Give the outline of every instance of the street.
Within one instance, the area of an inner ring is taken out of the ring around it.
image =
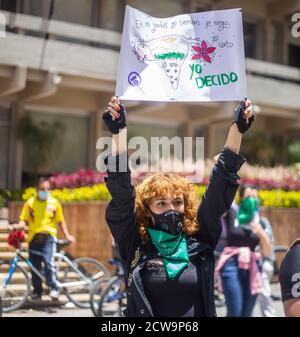
[[[94,317],[90,309],[69,308],[65,306],[59,307],[53,307],[34,309],[19,310],[11,313],[3,314],[3,317]],[[274,301],[274,305],[279,317],[284,317],[283,307],[281,301]],[[217,313],[218,317],[222,317],[226,316],[226,307],[217,308]],[[258,305],[256,305],[254,310],[253,317],[261,317],[261,313]]]

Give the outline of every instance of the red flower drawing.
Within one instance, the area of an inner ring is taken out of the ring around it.
[[[197,52],[192,58],[192,60],[200,59],[203,58],[206,62],[211,63],[211,58],[209,54],[213,53],[214,52],[216,48],[214,47],[208,47],[207,43],[203,40],[201,44],[201,46],[192,46],[193,50]]]

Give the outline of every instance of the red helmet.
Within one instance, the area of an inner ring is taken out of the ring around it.
[[[14,247],[15,248],[19,248],[21,242],[23,242],[25,238],[25,231],[23,230],[13,230],[9,235],[7,240],[8,244]]]

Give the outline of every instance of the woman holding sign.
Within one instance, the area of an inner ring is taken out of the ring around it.
[[[106,220],[114,238],[119,246],[125,270],[127,289],[127,308],[124,315],[132,317],[167,317],[207,317],[216,315],[214,300],[214,249],[218,241],[221,231],[220,217],[230,208],[238,187],[238,171],[245,160],[239,153],[243,133],[249,129],[254,119],[251,101],[246,100],[240,104],[228,134],[226,142],[217,162],[212,171],[210,182],[198,207],[193,186],[177,174],[157,173],[151,174],[134,188],[131,184],[130,171],[127,167],[127,136],[125,108],[116,97],[112,97],[103,116],[106,125],[113,134],[112,154],[107,158],[108,166],[107,186],[112,198],[106,210]]]

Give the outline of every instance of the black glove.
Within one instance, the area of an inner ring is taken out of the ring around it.
[[[241,101],[237,107],[236,108],[234,114],[234,119],[232,123],[236,123],[238,128],[239,132],[243,134],[244,133],[250,128],[255,119],[255,115],[251,116],[248,120],[248,124],[246,119],[244,117],[245,105],[245,101]]]
[[[108,110],[107,110],[103,113],[102,117],[106,125],[110,132],[114,134],[118,134],[120,131],[122,129],[127,126],[126,121],[126,112],[125,108],[121,103],[120,105],[120,109],[118,112],[120,115],[121,116],[113,121],[112,117],[110,114]]]

